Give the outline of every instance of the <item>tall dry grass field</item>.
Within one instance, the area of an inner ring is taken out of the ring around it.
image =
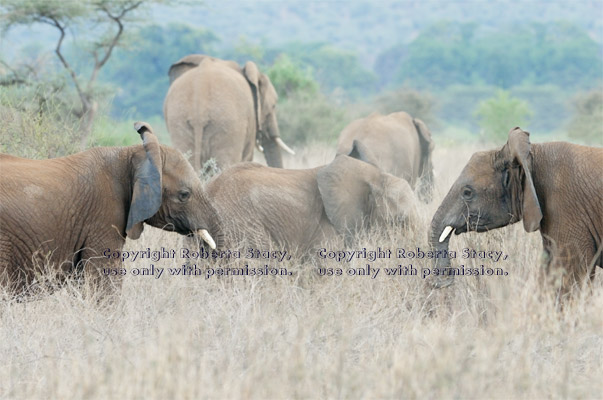
[[[526,234],[520,224],[482,234],[466,234],[452,237],[451,250],[473,249],[502,251],[510,257],[505,261],[453,260],[453,265],[501,267],[509,274],[505,276],[457,277],[454,287],[432,291],[419,272],[432,266],[428,260],[394,258],[396,249],[427,248],[427,230],[433,213],[475,148],[458,147],[446,149],[436,148],[435,161],[437,186],[433,203],[421,208],[421,222],[415,226],[368,232],[359,238],[353,249],[393,249],[393,258],[370,262],[360,259],[346,264],[330,260],[291,260],[276,264],[293,273],[289,276],[234,277],[170,276],[166,272],[160,277],[130,275],[133,268],[148,268],[149,260],[123,264],[128,270],[120,296],[105,309],[86,299],[75,285],[27,303],[7,302],[0,303],[0,398],[141,398],[145,399],[194,398],[597,398],[603,398],[603,274],[600,270],[591,290],[584,291],[559,312],[552,297],[539,283],[541,245],[539,233]],[[147,227],[140,241],[127,241],[126,250],[169,248],[179,249],[186,245],[181,237]],[[315,145],[301,150],[297,158],[285,160],[288,166],[299,168],[329,163],[334,151]],[[413,264],[420,276],[386,276],[384,268]],[[346,270],[364,268],[368,264],[381,270],[376,277],[348,276]],[[344,276],[318,276],[317,267],[343,268]],[[155,267],[176,267],[182,259],[155,261]],[[243,259],[231,261],[231,266],[245,264]]]

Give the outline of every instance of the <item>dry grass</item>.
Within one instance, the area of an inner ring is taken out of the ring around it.
[[[0,398],[9,398],[481,398],[601,398],[603,391],[603,277],[600,271],[591,291],[586,291],[561,312],[556,311],[551,296],[539,288],[540,234],[526,234],[520,224],[488,233],[454,236],[450,250],[467,247],[505,251],[510,259],[500,264],[510,275],[501,277],[459,278],[452,288],[432,292],[421,277],[410,277],[318,277],[315,264],[290,261],[282,264],[295,274],[289,277],[234,277],[206,279],[202,277],[126,277],[121,295],[110,308],[101,309],[82,299],[77,289],[64,290],[31,303],[0,303]],[[436,150],[437,188],[434,202],[423,209],[424,224],[407,230],[390,229],[382,232],[372,232],[359,238],[358,248],[412,248],[426,245],[427,225],[435,209],[475,148]],[[182,237],[147,228],[141,240],[127,242],[128,250],[183,246]],[[319,165],[330,161],[332,151],[301,150],[299,161],[287,160],[288,165],[298,167]],[[364,259],[344,265],[330,261],[319,264],[334,267],[364,267]],[[380,268],[410,261],[392,259],[373,262],[371,266]],[[430,267],[428,261],[410,260],[417,267]],[[148,266],[148,262],[126,263],[127,268]],[[162,267],[174,266],[173,260],[154,263]]]

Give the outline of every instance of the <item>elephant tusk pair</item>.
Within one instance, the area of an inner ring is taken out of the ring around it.
[[[215,242],[207,230],[203,229],[197,231],[197,234],[209,245],[212,250],[217,248]]]
[[[446,226],[441,234],[439,238],[439,241],[440,243],[444,241],[454,229],[452,226]]]
[[[277,143],[279,147],[288,153],[292,155],[295,155],[295,152],[290,148],[278,137],[276,138],[275,139],[276,144]]]

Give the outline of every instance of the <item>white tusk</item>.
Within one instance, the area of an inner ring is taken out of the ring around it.
[[[211,249],[216,249],[216,245],[213,239],[207,230],[203,229],[197,231],[198,235],[209,245]]]
[[[295,152],[290,148],[278,137],[276,139],[275,137],[275,142],[285,151],[292,155],[295,155]]]
[[[263,147],[260,144],[256,142],[256,146],[257,150],[263,153],[264,151]]]
[[[440,236],[439,241],[440,243],[444,241],[449,235],[453,230],[454,228],[450,226],[446,226]]]

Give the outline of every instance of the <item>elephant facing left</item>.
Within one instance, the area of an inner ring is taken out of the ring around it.
[[[241,163],[231,167],[209,181],[207,185],[207,193],[212,199],[219,214],[226,225],[224,241],[227,247],[234,248],[244,245],[255,246],[266,249],[273,245],[288,250],[297,255],[305,255],[317,248],[344,240],[349,243],[354,240],[355,235],[369,227],[383,227],[391,223],[413,223],[418,218],[416,198],[408,182],[382,171],[373,165],[346,155],[339,155],[330,164],[310,169],[286,169],[266,167],[256,163]],[[354,149],[363,145],[355,142]]]
[[[31,292],[37,276],[47,268],[55,273],[59,283],[71,276],[82,274],[84,279],[103,293],[110,293],[121,287],[121,279],[104,276],[103,268],[119,268],[119,259],[103,257],[104,250],[121,250],[126,238],[139,239],[145,224],[184,235],[199,234],[212,248],[222,235],[220,219],[202,190],[202,185],[192,167],[179,151],[160,144],[147,123],[138,122],[134,125],[144,144],[127,147],[98,147],[62,158],[43,160],[31,160],[4,154],[0,156],[0,286],[11,295],[25,295]]]

